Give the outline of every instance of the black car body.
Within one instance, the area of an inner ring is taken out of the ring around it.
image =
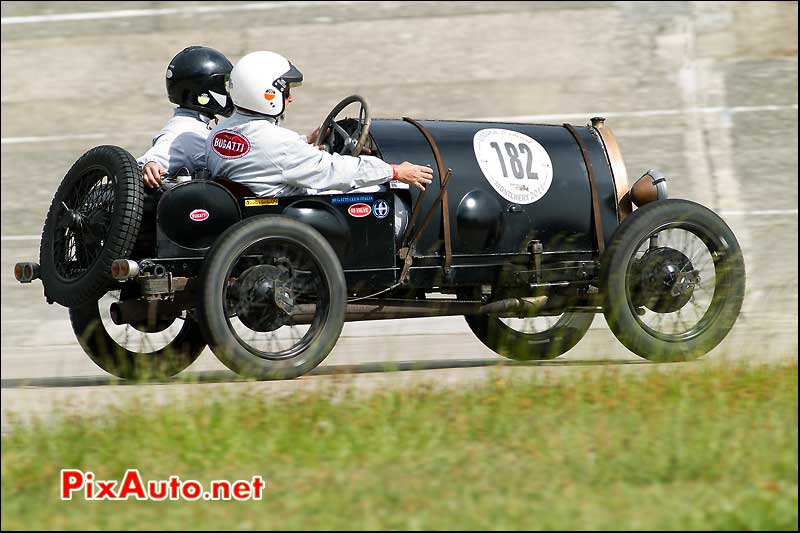
[[[108,371],[126,377],[176,373],[208,343],[224,363],[239,373],[262,378],[301,376],[322,361],[335,343],[344,321],[462,314],[478,337],[501,355],[523,360],[555,357],[573,347],[587,331],[594,313],[603,312],[616,336],[632,351],[653,360],[681,360],[702,355],[722,340],[738,315],[744,288],[744,267],[737,242],[727,225],[712,212],[692,202],[667,199],[665,177],[651,169],[631,188],[616,139],[600,117],[583,126],[399,119],[360,119],[336,123],[350,126],[351,140],[331,138],[331,150],[352,154],[356,137],[374,154],[390,162],[411,161],[434,168],[434,180],[425,192],[388,185],[377,191],[273,198],[259,197],[237,182],[200,175],[175,179],[154,193],[144,194],[139,173],[129,170],[131,156],[120,149],[72,168],[71,191],[81,179],[93,182],[85,196],[65,202],[68,190],[58,191],[44,230],[56,236],[43,242],[40,261],[47,299],[70,307],[76,332],[90,356]],[[137,350],[117,349],[104,331],[86,340],[85,327],[97,317],[98,298],[112,289],[120,294],[109,310],[112,321],[146,335],[158,333],[179,317],[184,321],[176,351],[187,355],[174,364],[153,363],[167,354],[136,358]],[[275,351],[247,343],[232,322],[274,339],[280,328],[309,325],[294,347]],[[679,315],[691,305],[701,309],[688,328],[663,331],[641,317]],[[124,239],[92,238],[106,230],[119,232],[119,208],[132,211]],[[556,321],[540,331],[520,331],[511,322],[551,316]],[[38,276],[38,264],[18,264],[18,280],[29,281]],[[707,306],[694,301],[704,284],[713,284]],[[710,266],[702,267],[686,243],[692,241]],[[671,244],[669,232],[684,232],[683,245]],[[104,202],[85,199],[103,196],[117,209],[97,210]],[[72,248],[91,251],[83,260]]]

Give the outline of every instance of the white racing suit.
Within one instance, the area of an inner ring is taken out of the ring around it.
[[[181,167],[186,167],[192,175],[197,169],[206,167],[206,140],[210,132],[210,118],[196,111],[178,107],[175,111],[173,116],[162,129],[153,139],[152,147],[136,161],[141,167],[154,160],[167,170],[169,176],[176,174]]]
[[[245,114],[238,110],[232,116],[222,122],[213,129],[206,142],[207,165],[212,177],[229,179],[246,185],[257,195],[274,197],[307,194],[316,190],[329,190],[345,192],[390,181],[392,177],[392,167],[377,157],[369,156],[352,157],[326,153],[307,143],[305,137],[278,125],[273,117]]]

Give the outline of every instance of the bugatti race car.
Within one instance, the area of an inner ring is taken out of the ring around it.
[[[412,161],[433,166],[435,182],[424,190],[388,187],[382,190],[286,197],[258,197],[241,184],[200,171],[192,176],[174,176],[155,192],[146,191],[134,158],[121,147],[99,146],[87,152],[68,171],[54,197],[43,228],[39,262],[17,263],[14,276],[24,284],[41,278],[47,302],[67,306],[76,337],[91,359],[112,375],[137,379],[175,375],[194,361],[206,345],[234,372],[257,379],[293,378],[308,373],[331,352],[346,321],[461,315],[479,340],[499,354],[515,360],[551,359],[569,351],[587,332],[596,313],[602,313],[614,334],[630,351],[652,361],[682,361],[702,356],[721,342],[736,321],[744,295],[745,271],[742,253],[732,230],[711,210],[687,200],[667,198],[666,176],[651,169],[630,186],[615,136],[599,116],[585,126],[371,118],[366,100],[354,95],[341,101],[322,122],[320,148],[343,154],[371,153],[390,161]],[[335,119],[352,102],[361,106],[357,118]]]

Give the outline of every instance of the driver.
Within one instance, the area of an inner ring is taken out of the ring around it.
[[[285,196],[306,194],[307,189],[346,191],[396,180],[422,189],[432,181],[432,171],[430,167],[416,165],[406,162],[396,165],[391,165],[376,157],[370,156],[355,157],[328,153],[309,144],[316,141],[317,131],[306,137],[280,126],[288,104],[292,102],[291,88],[300,85],[303,79],[301,72],[284,57],[273,52],[257,51],[246,55],[237,62],[231,73],[228,89],[235,108],[233,115],[215,127],[206,141],[207,165],[213,177],[223,177],[246,185],[258,196]]]
[[[153,188],[160,186],[162,175],[174,175],[184,166],[192,175],[197,169],[206,167],[205,156],[205,142],[211,129],[210,122],[217,115],[229,116],[234,109],[225,89],[225,79],[231,72],[232,64],[223,54],[214,49],[202,46],[192,46],[184,49],[170,61],[166,74],[166,85],[169,101],[178,105],[172,117],[163,128],[153,139],[152,147],[137,160],[143,172],[145,186]]]

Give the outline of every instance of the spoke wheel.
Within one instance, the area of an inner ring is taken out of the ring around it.
[[[313,228],[297,221],[277,216],[260,216],[242,221],[221,235],[207,257],[201,281],[203,302],[200,315],[201,324],[215,354],[230,369],[244,376],[260,379],[288,379],[307,373],[319,364],[333,348],[343,326],[346,302],[346,287],[340,263],[329,243]],[[300,309],[311,310],[312,317],[303,325],[296,324],[293,318]]]
[[[127,379],[163,379],[175,375],[190,365],[201,353],[205,346],[199,326],[186,311],[166,324],[161,324],[156,328],[146,328],[130,324],[118,325],[113,322],[110,315],[110,307],[112,303],[120,301],[121,290],[106,293],[99,301],[70,308],[70,318],[73,329],[83,349],[95,363],[110,374]]]
[[[663,200],[644,206],[629,216],[616,232],[603,260],[601,283],[606,294],[605,316],[613,332],[626,347],[641,357],[657,361],[680,361],[694,359],[708,352],[723,340],[736,321],[743,301],[745,286],[745,269],[741,249],[732,231],[716,213],[698,204],[684,200]]]
[[[525,318],[506,318],[493,315],[469,315],[464,317],[472,331],[486,346],[502,356],[519,361],[546,360],[555,358],[569,351],[585,336],[594,318],[593,314],[568,312],[557,316],[544,316]]]
[[[465,317],[471,330],[485,345],[500,355],[519,361],[544,360],[556,358],[573,348],[584,336],[592,323],[593,315],[584,313],[565,313],[558,316],[549,316],[526,318],[502,318],[490,315],[474,315]]]
[[[67,173],[55,194],[44,225],[40,248],[41,277],[46,295],[50,300],[69,307],[95,302],[115,285],[109,269],[114,259],[125,259],[130,255],[138,235],[142,215],[143,197],[142,179],[134,158],[123,149],[112,146],[100,146],[84,154]]]

